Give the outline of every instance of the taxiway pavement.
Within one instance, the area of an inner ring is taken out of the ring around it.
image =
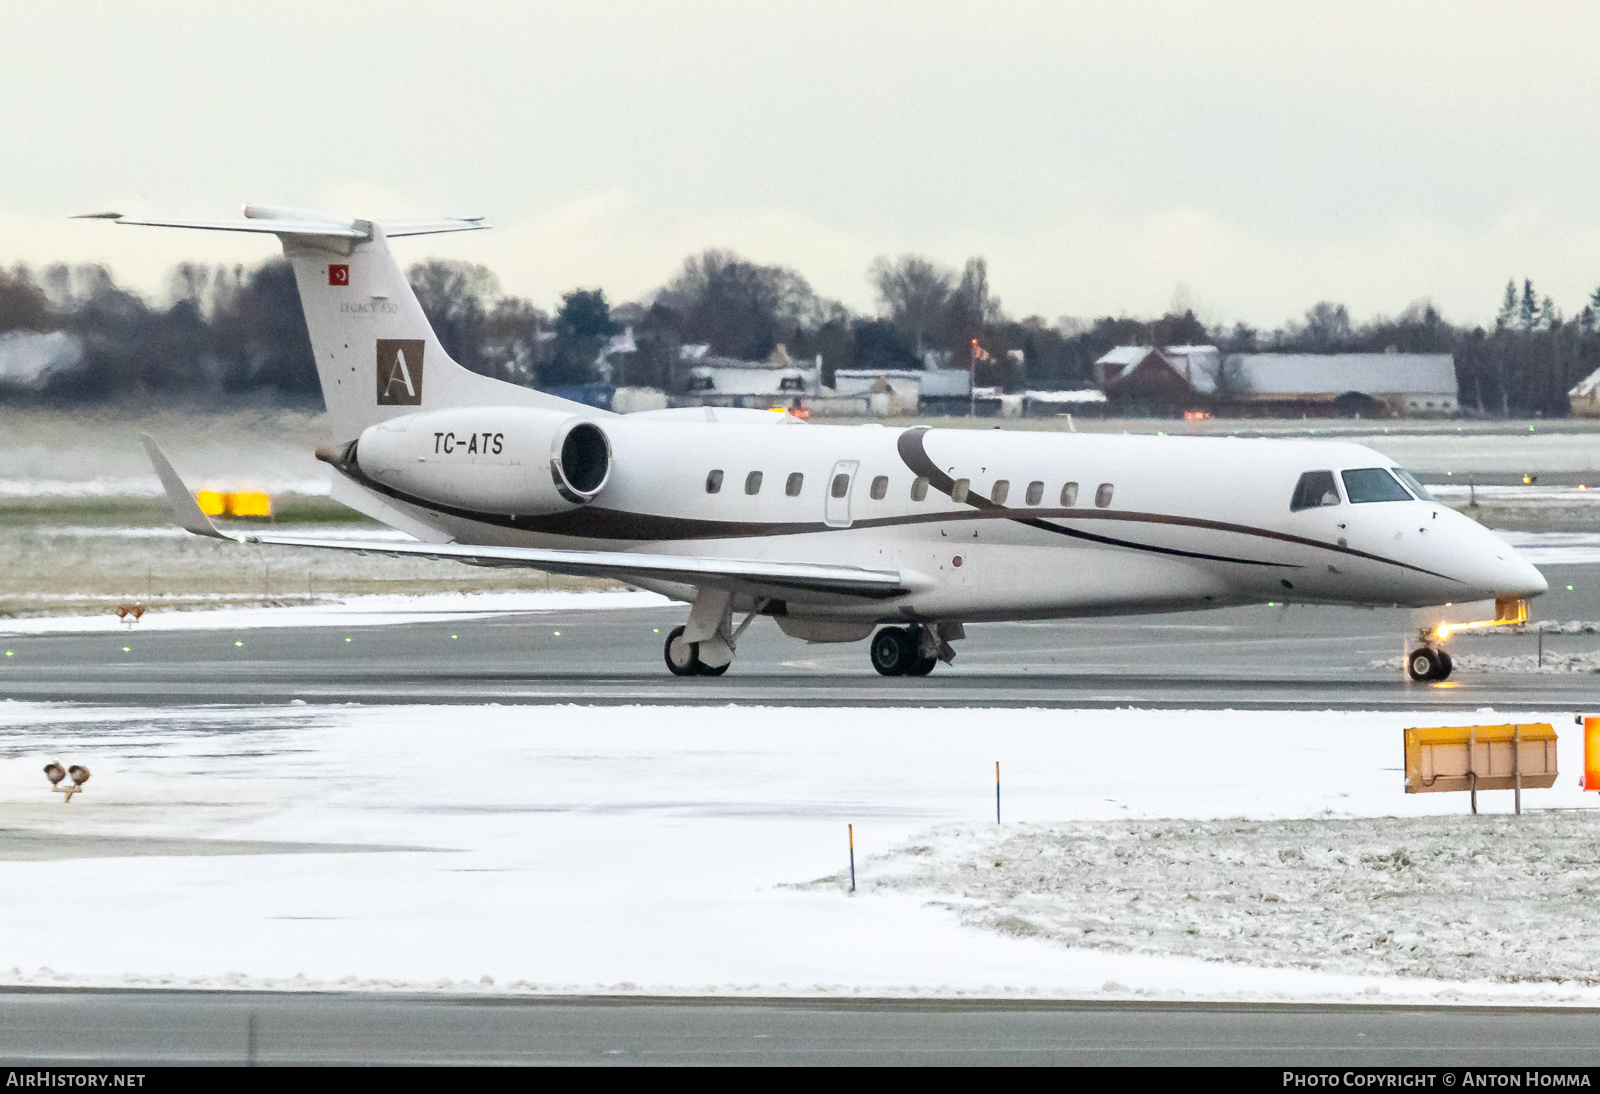
[[[552,612],[403,625],[19,635],[1,639],[0,698],[142,704],[332,702],[401,703],[590,703],[828,705],[1390,709],[1575,708],[1600,706],[1600,675],[1459,671],[1447,683],[1424,685],[1405,680],[1397,662],[1414,630],[1410,611],[1259,607],[1163,616],[972,625],[953,666],[941,666],[928,678],[880,678],[869,666],[865,642],[810,646],[783,636],[770,621],[759,621],[741,638],[738,660],[723,677],[678,679],[667,674],[660,654],[664,636],[686,614],[680,605],[657,608]],[[1600,582],[1591,582],[1592,566],[1546,567],[1553,591],[1536,602],[1539,619],[1600,620]],[[1539,639],[1526,636],[1456,638],[1454,651],[1489,655],[1534,654]],[[1596,635],[1546,635],[1542,647],[1549,653],[1600,650]]]
[[[1573,1008],[1416,1007],[1118,1002],[632,998],[580,997],[528,998],[237,992],[32,990],[0,992],[0,1062],[13,1066],[223,1064],[511,1064],[1154,1065],[1237,1065],[1375,1067],[1591,1067],[1600,1060],[1600,1010]]]

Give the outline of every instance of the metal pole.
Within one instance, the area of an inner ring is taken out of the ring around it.
[[[996,822],[998,826],[1001,822],[1001,794],[1000,771],[1000,764],[997,760],[996,765]]]
[[[1520,816],[1521,812],[1520,747],[1520,725],[1514,725],[1513,744],[1513,767],[1515,814]]]
[[[1471,795],[1471,810],[1473,815],[1477,815],[1477,774],[1475,768],[1475,751],[1476,747],[1475,736],[1475,726],[1469,729],[1469,769],[1468,774],[1471,781],[1470,787]]]
[[[850,874],[851,878],[850,892],[854,893],[856,890],[856,882],[853,843],[853,824],[847,825],[849,841]]]

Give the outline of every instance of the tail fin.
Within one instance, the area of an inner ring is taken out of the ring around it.
[[[381,224],[277,207],[246,205],[241,220],[134,219],[112,214],[93,214],[116,223],[276,234],[293,267],[323,393],[336,441],[353,439],[369,426],[389,418],[426,410],[472,405],[548,407],[594,415],[603,413],[539,392],[469,372],[445,353],[388,245],[388,235],[405,236],[486,228],[479,218]]]

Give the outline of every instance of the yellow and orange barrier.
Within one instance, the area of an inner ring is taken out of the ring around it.
[[[273,514],[272,498],[269,493],[257,491],[245,491],[227,492],[202,490],[195,493],[196,502],[203,513],[208,516],[224,516],[240,518],[271,518]]]

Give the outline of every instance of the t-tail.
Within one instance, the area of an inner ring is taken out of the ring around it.
[[[606,413],[523,387],[476,374],[460,366],[445,352],[389,247],[388,238],[487,228],[479,217],[415,222],[376,222],[271,206],[245,205],[241,219],[195,220],[126,217],[116,213],[93,215],[122,224],[275,234],[293,267],[334,439],[341,442],[355,439],[370,426],[397,416],[464,406],[535,407],[583,413],[588,418]]]

